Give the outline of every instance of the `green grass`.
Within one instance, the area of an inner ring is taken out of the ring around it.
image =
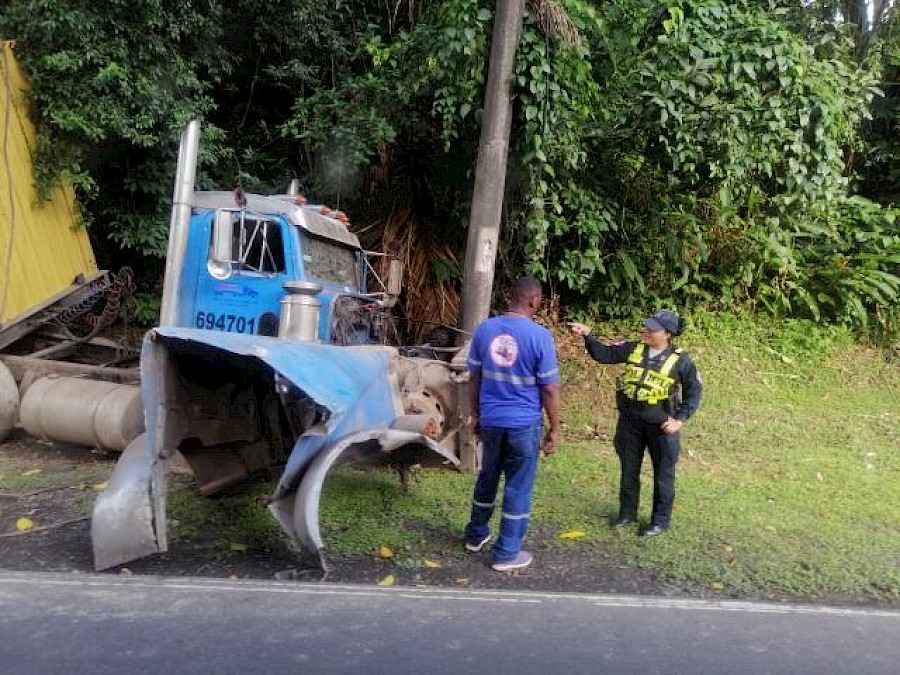
[[[404,489],[393,471],[361,471],[346,467],[327,478],[320,507],[320,516],[323,534],[330,549],[345,554],[374,553],[382,544],[391,547],[399,558],[437,555],[453,557],[460,554],[459,534],[464,526],[471,495],[472,477],[456,473],[432,471],[413,471],[409,489]]]
[[[617,508],[618,465],[611,442],[616,421],[611,386],[616,369],[586,360],[578,343],[561,337],[560,352],[563,357],[565,440],[560,454],[543,461],[535,493],[533,523],[545,531],[583,530],[587,536],[575,542],[549,541],[552,546],[596,546],[623,557],[632,566],[653,570],[671,580],[703,585],[726,594],[800,595],[808,597],[850,595],[900,599],[900,364],[887,362],[880,351],[855,345],[849,333],[795,321],[776,324],[727,315],[706,315],[695,318],[693,330],[681,341],[699,364],[706,385],[701,410],[684,429],[673,529],[667,536],[649,542],[608,529]],[[405,494],[392,474],[345,471],[328,480],[322,507],[323,528],[333,549],[348,554],[370,553],[384,543],[411,555],[457,556],[459,537],[467,515],[473,477],[431,472],[421,474]],[[648,517],[651,486],[648,459],[642,481],[642,517]]]
[[[98,492],[103,488],[112,468],[110,464],[100,461],[85,461],[84,452],[74,451],[75,459],[64,450],[59,451],[55,449],[43,455],[48,446],[29,439],[25,442],[12,442],[0,445],[0,531],[11,531],[18,518],[27,517],[37,526],[46,526],[56,522],[89,516]]]
[[[62,461],[45,464],[40,461],[24,462],[18,461],[13,457],[1,456],[0,461],[0,492],[10,494],[28,494],[36,492],[71,488],[79,490],[91,489],[106,480],[111,470],[109,466],[102,464],[92,464],[72,465]]]
[[[200,537],[205,540],[214,532],[213,543],[222,552],[233,551],[237,552],[250,551],[260,553],[270,552],[284,545],[284,538],[277,523],[264,506],[263,497],[271,492],[271,484],[259,482],[253,483],[248,481],[244,487],[233,486],[219,495],[211,498],[203,497],[191,479],[182,477],[170,478],[167,502],[167,515],[171,523],[169,535],[172,541],[189,540]]]
[[[684,344],[697,360],[706,385],[701,410],[685,429],[678,477],[676,510],[670,535],[651,542],[599,532],[596,541],[609,542],[635,565],[656,569],[670,579],[704,584],[722,592],[788,594],[814,596],[844,594],[900,598],[900,451],[900,365],[887,363],[880,352],[856,346],[847,334],[838,330],[823,330],[802,322],[768,325],[728,316],[702,316]],[[609,399],[597,408],[580,387],[591,384],[594,374],[580,365],[569,376],[568,419],[575,428],[599,424],[611,435],[614,423]],[[565,449],[573,455],[572,466],[597,451],[603,480],[581,498],[598,499],[614,511],[617,464],[609,443],[576,442],[571,433]],[[542,496],[569,492],[568,498],[578,499],[579,491],[565,488],[545,471],[535,512],[540,519],[544,506]],[[649,509],[650,475],[644,476],[644,515]],[[554,520],[567,509],[555,504],[544,516]],[[580,508],[568,517],[583,517]]]
[[[684,429],[673,528],[666,536],[645,542],[630,532],[615,532],[607,526],[617,510],[618,466],[611,441],[615,425],[613,381],[617,368],[596,364],[584,356],[580,341],[560,336],[559,347],[563,366],[565,438],[560,453],[542,462],[534,499],[533,539],[562,551],[592,546],[636,569],[650,570],[668,580],[704,586],[725,595],[900,598],[900,364],[888,362],[881,351],[856,345],[847,332],[796,321],[780,323],[726,315],[698,315],[681,343],[696,359],[706,385],[701,410]],[[382,544],[394,549],[394,565],[415,567],[428,557],[447,561],[461,555],[459,541],[468,513],[474,477],[446,472],[416,471],[406,492],[393,472],[345,468],[328,476],[321,504],[322,531],[331,552],[348,555],[374,555]],[[219,528],[222,546],[238,545],[265,550],[277,544],[279,530],[257,499],[265,487],[252,494],[205,501],[185,486],[172,491],[170,515],[182,522],[175,533],[188,538],[197,527]],[[651,484],[648,459],[642,481],[642,517],[648,518]],[[578,541],[560,541],[554,535],[573,528],[586,532]]]

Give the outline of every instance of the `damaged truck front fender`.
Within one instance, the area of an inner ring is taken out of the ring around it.
[[[391,464],[401,469],[437,458],[449,465],[458,465],[458,459],[445,448],[427,436],[413,431],[393,429],[372,429],[351,433],[318,453],[304,473],[298,489],[283,499],[271,503],[269,508],[287,534],[303,549],[317,555],[320,566],[326,569],[325,546],[320,532],[319,517],[319,504],[324,483],[328,473],[332,468],[349,464]]]
[[[91,534],[96,570],[105,569],[164,550],[166,546],[166,529],[157,525],[165,520],[165,472],[161,462],[156,460],[149,451],[146,434],[141,434],[126,447],[118,462],[105,490],[97,497],[91,521]]]
[[[293,543],[324,560],[319,521],[319,500],[328,470],[348,463],[387,464],[402,467],[416,464],[457,466],[460,421],[448,394],[459,378],[448,366],[445,374],[431,361],[426,368],[413,367],[392,348],[381,346],[340,347],[257,336],[172,327],[152,329],[145,338],[141,359],[141,383],[147,430],[126,449],[107,487],[95,503],[92,526],[95,568],[103,569],[166,549],[166,466],[178,452],[186,459],[203,494],[211,494],[251,474],[264,471],[278,478],[269,508]],[[405,378],[420,384],[402,387],[397,375],[416,370],[420,376]],[[443,389],[428,384],[440,380]]]

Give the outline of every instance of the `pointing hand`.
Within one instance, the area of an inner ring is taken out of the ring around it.
[[[573,322],[569,324],[571,332],[576,335],[582,336],[586,336],[590,334],[591,328],[582,323]]]

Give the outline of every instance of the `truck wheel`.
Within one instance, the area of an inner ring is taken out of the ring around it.
[[[0,364],[0,443],[6,439],[16,423],[19,404],[19,394],[16,382],[9,370],[1,361]]]

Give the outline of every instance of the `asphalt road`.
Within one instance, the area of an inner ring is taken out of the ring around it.
[[[0,573],[0,673],[6,674],[259,673],[482,673],[493,675],[536,673],[605,673],[804,674],[892,674],[900,673],[900,611],[594,595],[468,591],[451,589],[350,586],[274,582]]]

